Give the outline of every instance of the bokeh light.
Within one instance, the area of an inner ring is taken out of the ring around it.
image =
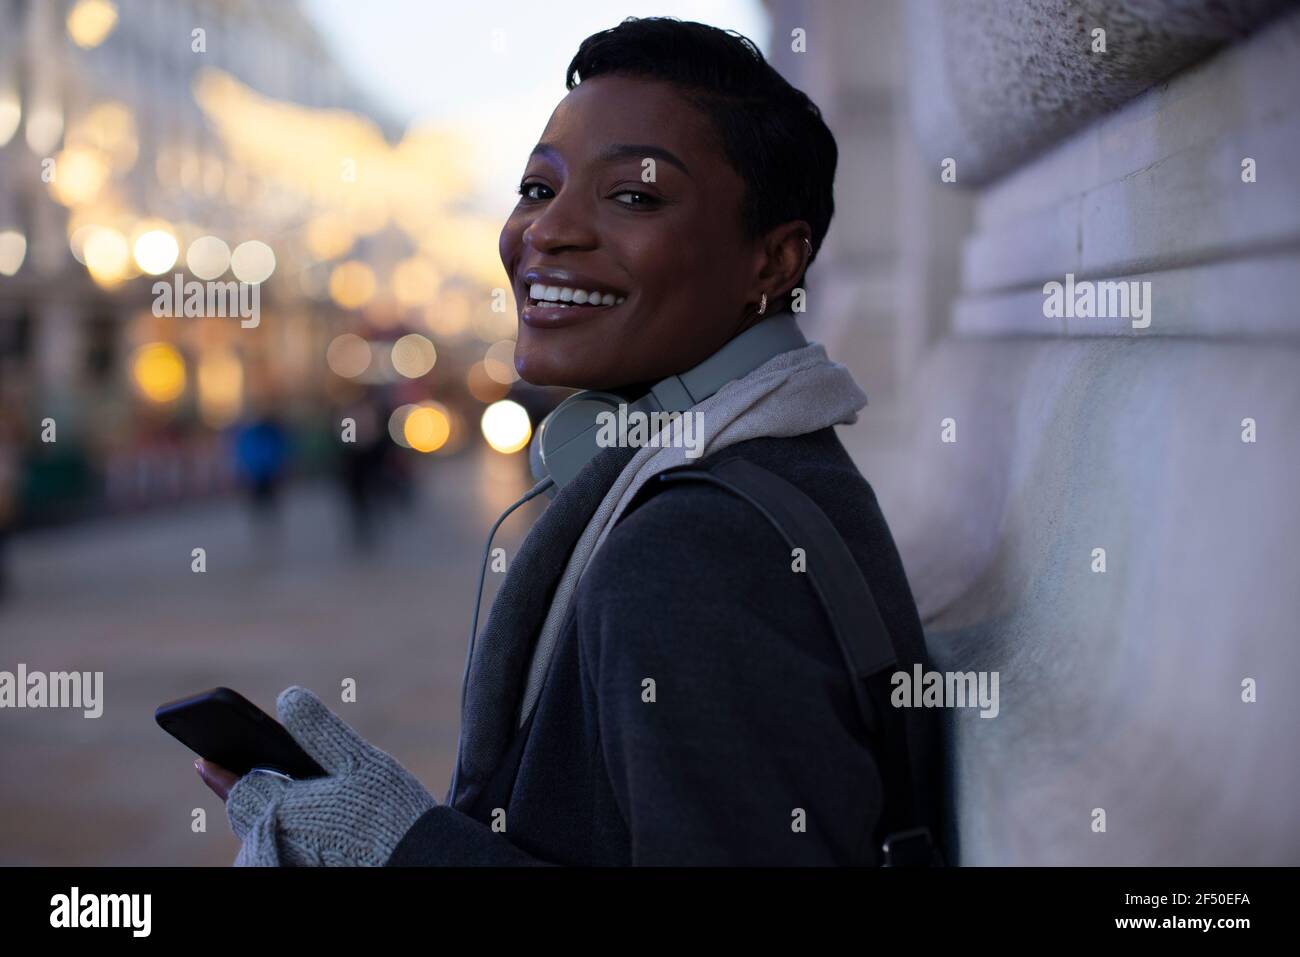
[[[66,25],[69,36],[76,45],[84,49],[91,49],[101,44],[113,30],[118,20],[118,12],[116,6],[109,0],[77,0],[67,15]]]
[[[152,275],[160,275],[173,268],[179,256],[179,243],[168,224],[152,221],[144,224],[133,245],[133,254],[136,263],[143,272]]]
[[[144,345],[135,351],[131,366],[133,379],[141,394],[151,402],[163,404],[175,401],[184,391],[186,380],[186,371],[183,359],[174,347],[165,343],[155,342]]]
[[[531,436],[531,424],[527,411],[519,404],[511,400],[505,399],[493,403],[484,410],[480,423],[482,432],[490,447],[499,452],[509,454],[517,452],[527,446]]]
[[[331,298],[343,309],[357,309],[365,305],[373,298],[376,288],[376,282],[373,270],[365,263],[355,260],[350,260],[339,265],[332,270],[329,281],[329,290]]]
[[[237,419],[242,407],[243,381],[243,368],[237,356],[229,349],[215,349],[203,353],[198,362],[196,373],[196,384],[200,415],[205,424],[213,428],[225,428]]]
[[[451,431],[451,425],[449,417],[444,409],[436,403],[422,403],[411,410],[405,418],[402,428],[404,438],[411,448],[417,451],[427,453],[437,451],[447,442]]]
[[[49,184],[50,193],[56,201],[65,206],[81,205],[95,200],[109,177],[109,166],[102,154],[96,150],[85,148],[67,148],[54,156],[53,178]]]
[[[88,223],[76,227],[71,233],[69,240],[69,248],[75,260],[80,264],[85,265],[84,247],[91,234],[100,227],[96,224]]]
[[[492,379],[488,374],[482,362],[476,362],[469,369],[466,375],[466,386],[472,397],[486,405],[505,397],[509,391],[509,386]]]
[[[388,429],[390,437],[394,443],[404,448],[411,448],[410,444],[403,433],[406,419],[417,406],[411,402],[397,407],[390,415],[388,422]]]
[[[416,333],[411,333],[400,338],[392,345],[391,356],[393,367],[400,375],[412,379],[422,377],[432,369],[436,361],[436,351],[432,342],[427,338]]]
[[[365,372],[372,362],[371,346],[365,339],[353,333],[344,333],[333,339],[327,348],[326,360],[331,371],[344,378],[355,378]]]
[[[0,89],[0,147],[4,147],[12,138],[21,123],[22,113],[21,101],[15,89],[10,88]]]
[[[225,273],[230,264],[231,254],[228,245],[216,236],[206,235],[197,239],[189,246],[186,256],[186,263],[191,273],[200,280],[210,281],[218,278]]]
[[[63,112],[56,104],[43,103],[29,106],[25,129],[26,142],[33,152],[39,156],[46,156],[54,149],[63,133]]]
[[[494,343],[486,352],[483,363],[486,374],[496,382],[509,385],[519,378],[514,365],[515,340],[506,339]]]
[[[108,227],[98,227],[93,230],[86,240],[83,249],[85,264],[92,278],[99,284],[105,286],[115,285],[127,277],[131,262],[131,253],[126,237],[118,230]]]
[[[8,230],[0,233],[0,275],[11,276],[15,275],[21,267],[26,256],[27,242],[25,236],[17,231]]]
[[[241,243],[234,251],[230,259],[231,270],[239,281],[251,284],[260,284],[270,277],[275,268],[276,259],[271,247],[257,239]]]

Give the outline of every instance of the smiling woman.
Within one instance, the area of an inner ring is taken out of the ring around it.
[[[517,372],[530,383],[588,389],[562,403],[537,430],[532,456],[540,481],[520,503],[549,490],[555,497],[511,560],[483,633],[470,638],[456,772],[443,804],[301,688],[282,693],[279,717],[329,776],[299,783],[265,779],[256,771],[234,783],[207,769],[243,842],[239,862],[273,864],[875,864],[889,835],[906,830],[926,834],[936,821],[935,721],[924,708],[903,715],[873,697],[886,668],[927,668],[923,637],[901,563],[872,492],[841,446],[833,426],[852,423],[867,400],[848,372],[798,329],[791,302],[831,223],[837,150],[817,107],[773,70],[749,39],[701,24],[657,18],[627,21],[584,40],[566,73],[568,90],[529,157],[499,247],[518,305]],[[737,496],[728,476],[745,476],[777,495]],[[658,422],[654,428],[598,430],[616,412],[618,422]],[[689,414],[693,430],[668,430]]]
[[[655,380],[697,364],[757,320],[762,297],[778,312],[821,245],[832,215],[836,144],[815,106],[780,77],[747,40],[714,28],[668,20],[639,20],[588,38],[567,69],[570,93],[556,108],[524,170],[518,204],[501,233],[501,255],[521,307],[517,370],[526,381],[597,389]],[[546,302],[565,302],[564,289],[606,292],[599,312],[563,310]]]

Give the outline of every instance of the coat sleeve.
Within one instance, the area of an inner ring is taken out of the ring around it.
[[[439,804],[422,815],[403,837],[385,866],[540,866],[549,863],[526,853],[479,821],[449,806]]]
[[[610,535],[579,588],[579,652],[595,701],[602,756],[631,840],[633,864],[861,864],[880,812],[881,783],[854,705],[849,675],[821,604],[787,544],[753,507],[723,490],[695,483],[666,489],[624,518]]]

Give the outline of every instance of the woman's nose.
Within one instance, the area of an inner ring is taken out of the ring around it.
[[[552,199],[523,232],[523,242],[542,252],[551,252],[567,248],[591,248],[597,243],[591,210],[582,207],[571,195],[572,191],[563,191]]]

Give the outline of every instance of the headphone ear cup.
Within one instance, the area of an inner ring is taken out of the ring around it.
[[[616,415],[619,406],[628,400],[614,394],[597,391],[585,391],[566,398],[540,424],[530,449],[530,465],[537,480],[550,476],[558,489],[574,477],[600,450],[596,442],[598,421],[597,416],[602,412],[611,412]]]
[[[547,472],[541,454],[541,428],[545,421],[544,419],[532,436],[528,451],[530,471],[535,482],[541,481],[547,477]]]

